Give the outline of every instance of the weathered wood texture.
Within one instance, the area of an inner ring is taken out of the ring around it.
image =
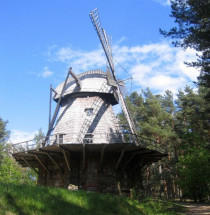
[[[100,157],[100,153],[86,153],[86,162],[85,169],[83,166],[82,153],[75,153],[70,157],[68,152],[67,154],[66,152],[67,158],[70,162],[70,170],[66,166],[66,161],[65,157],[60,156],[56,158],[59,165],[64,167],[64,170],[57,169],[50,161],[46,161],[46,164],[52,173],[53,174],[49,174],[42,166],[39,166],[39,175],[38,184],[48,186],[64,187],[67,188],[71,183],[81,189],[93,191],[108,192],[113,192],[118,193],[119,182],[122,192],[129,192],[130,189],[134,187],[138,189],[142,187],[141,182],[140,166],[131,172],[131,168],[122,169],[116,170],[116,165],[118,161],[120,154],[118,153],[106,153],[103,166],[99,170]],[[132,161],[130,165],[134,166]]]

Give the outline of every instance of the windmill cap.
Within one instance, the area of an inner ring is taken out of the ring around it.
[[[76,82],[75,78],[72,77],[68,79],[63,96],[64,97],[73,95],[78,94],[86,94],[99,93],[108,94],[113,96],[114,92],[114,88],[108,84],[107,79],[107,73],[100,70],[92,70],[83,73],[77,74],[77,78],[80,80],[81,84],[81,90],[78,86]],[[64,83],[63,81],[62,83],[57,86],[55,90],[57,93],[54,97],[55,102],[59,99]],[[110,103],[116,104],[117,100]]]

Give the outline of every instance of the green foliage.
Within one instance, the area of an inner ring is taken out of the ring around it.
[[[170,91],[166,91],[166,93],[164,96],[158,95],[153,95],[151,91],[148,88],[146,91],[142,90],[142,94],[138,94],[137,92],[132,93],[126,100],[129,107],[130,112],[132,113],[132,117],[136,125],[139,136],[147,137],[156,141],[161,144],[166,144],[170,139],[174,138],[175,134],[173,130],[172,123],[173,125],[173,119],[172,115],[174,110],[173,97],[172,93]],[[125,120],[122,114],[120,116],[120,119],[121,124],[126,124]]]
[[[185,49],[188,47],[192,48],[200,52],[200,53],[196,62],[192,62],[190,65],[194,67],[199,67],[201,70],[200,80],[199,81],[201,85],[205,86],[206,90],[206,98],[208,102],[210,99],[210,67],[209,63],[210,59],[210,36],[209,38],[210,32],[210,19],[209,21],[210,2],[207,0],[171,0],[171,15],[175,20],[176,26],[172,28],[167,32],[167,31],[160,30],[160,33],[167,37],[172,37],[174,46],[180,46]]]
[[[58,215],[62,214],[81,215],[113,215],[117,214],[124,215],[157,214],[177,214],[171,211],[171,209],[175,204],[149,199],[145,200],[144,202],[140,203],[136,200],[132,200],[129,198],[121,196],[120,197],[107,194],[92,193],[88,193],[83,191],[70,191],[65,189],[59,188],[42,187],[24,186],[11,185],[6,193],[4,193],[5,197],[0,199],[0,215],[13,214],[41,215],[48,214]],[[4,191],[1,185],[0,188],[0,195],[1,197]]]
[[[169,189],[172,190],[171,187],[172,180],[175,176],[176,172],[175,165],[175,161],[177,158],[176,152],[177,136],[175,129],[175,121],[174,116],[175,108],[173,99],[173,95],[170,91],[166,91],[164,95],[155,95],[148,89],[142,91],[141,95],[135,92],[128,97],[126,99],[130,112],[135,123],[137,128],[139,144],[143,147],[146,147],[154,150],[158,150],[165,153],[167,149],[168,157],[167,157],[157,164],[154,164],[147,168],[144,177],[144,185],[146,190],[146,194],[149,195],[160,196],[163,191],[162,187],[163,180],[167,181]],[[125,120],[122,114],[120,116],[120,123],[125,125]],[[149,144],[149,140],[154,140],[150,143]],[[172,191],[169,196],[172,197]],[[153,143],[154,147],[150,147]]]
[[[196,93],[194,92],[192,88],[188,87],[187,87],[183,90],[179,91],[178,96],[177,94],[178,98],[176,101],[177,105],[176,118],[177,124],[176,128],[179,135],[184,135],[181,137],[184,141],[186,139],[187,135],[188,134],[192,134],[187,136],[191,138],[191,144],[193,144],[192,139],[192,137],[194,137],[196,141],[197,144],[199,139],[200,141],[199,142],[207,142],[208,136],[208,113],[206,113],[205,108],[206,106],[205,101],[202,95],[202,92]]]
[[[45,136],[45,135],[41,128],[40,128],[37,134],[35,134],[34,139],[35,143],[36,143],[38,148],[41,147],[42,142],[43,143]]]
[[[170,201],[168,201],[157,199],[145,198],[141,203],[141,208],[143,209],[144,213],[145,214],[152,215],[156,214],[154,215],[162,214],[160,215],[180,214],[184,214],[181,212],[184,212],[184,208],[181,206],[177,204]]]
[[[209,166],[210,160],[210,154],[207,150],[202,148],[192,147],[189,151],[182,156],[179,157],[179,161],[177,165],[178,167],[179,177],[178,182],[183,191],[183,197],[188,198],[193,198],[196,203],[198,201],[203,202],[210,192],[210,164]]]
[[[28,184],[35,185],[36,183],[36,175],[33,170],[32,170],[28,168],[23,168],[9,155],[5,155],[1,163],[0,168],[0,182],[3,183],[7,182],[5,183],[23,184]]]
[[[167,37],[172,37],[174,46],[179,46],[185,49],[189,47],[194,49],[199,52],[199,54],[196,62],[186,63],[191,66],[199,68],[201,72],[198,81],[200,87],[198,93],[193,92],[192,88],[188,87],[178,93],[178,98],[176,102],[177,105],[175,115],[175,130],[178,138],[177,153],[180,157],[178,163],[180,178],[179,183],[182,188],[185,195],[190,198],[198,199],[201,201],[208,195],[204,190],[203,182],[209,192],[209,175],[206,170],[209,157],[206,152],[205,148],[209,142],[209,130],[210,126],[209,122],[210,116],[210,64],[209,66],[210,58],[210,36],[209,38],[210,31],[210,21],[209,17],[210,5],[210,1],[204,0],[171,0],[171,15],[175,20],[175,27],[171,28],[168,32],[160,29],[160,33]],[[200,159],[198,162],[196,157]],[[204,179],[202,184],[202,178]]]
[[[196,175],[194,169],[188,168],[189,169],[184,168],[184,163],[188,157],[192,158],[192,168],[194,163],[197,163],[193,166],[201,170],[207,168],[208,159],[209,159],[206,153],[202,154],[201,160],[206,161],[206,165],[201,162],[196,162],[196,153],[200,150],[205,150],[209,141],[209,114],[205,111],[206,103],[203,96],[203,90],[200,88],[198,92],[194,92],[192,88],[186,86],[184,90],[180,90],[177,96],[176,102],[174,104],[172,92],[166,91],[164,95],[155,95],[148,89],[139,94],[136,91],[126,98],[127,103],[137,128],[138,135],[145,138],[155,140],[157,144],[162,148],[166,147],[168,156],[162,159],[161,161],[146,168],[144,174],[144,186],[146,195],[158,197],[163,196],[167,198],[173,198],[178,197],[179,189],[182,188],[183,193],[189,198],[194,199],[193,192],[189,191],[190,187],[196,187],[196,189],[203,190],[203,184],[192,180],[192,175]],[[210,178],[208,171],[199,171],[199,178]],[[140,138],[139,139],[139,144],[143,147],[151,148],[148,144],[144,144],[145,140]],[[126,123],[126,122],[121,113],[119,117],[121,125]],[[202,191],[203,195],[199,200],[205,199],[208,194]],[[179,182],[177,185],[177,180],[180,176],[182,180],[184,180],[183,184]],[[209,182],[205,181],[205,186],[207,186]]]
[[[10,145],[9,144],[5,142],[8,138],[9,137],[9,133],[6,128],[6,126],[7,122],[3,121],[0,117],[0,133],[2,140],[0,143],[0,182],[3,183],[26,184],[35,184],[36,182],[36,175],[33,170],[32,170],[28,168],[23,168],[18,164],[17,163],[9,153],[10,149]]]
[[[6,140],[7,137],[8,139],[9,132],[6,128],[6,126],[8,122],[7,121],[3,121],[1,117],[0,118],[0,144],[1,142]]]

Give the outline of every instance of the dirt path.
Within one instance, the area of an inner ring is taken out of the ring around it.
[[[187,208],[186,213],[188,215],[210,215],[210,205],[199,204],[185,203],[180,204]]]

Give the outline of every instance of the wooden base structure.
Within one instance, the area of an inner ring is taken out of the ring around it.
[[[23,152],[14,153],[13,156],[22,166],[33,168],[38,174],[38,185],[61,187],[67,188],[68,186],[89,191],[109,192],[113,193],[124,192],[128,192],[133,188],[138,189],[142,188],[141,171],[142,168],[150,163],[160,160],[165,154],[152,150],[140,147],[130,143],[122,143],[116,144],[65,144],[51,145],[34,150],[30,150]]]

